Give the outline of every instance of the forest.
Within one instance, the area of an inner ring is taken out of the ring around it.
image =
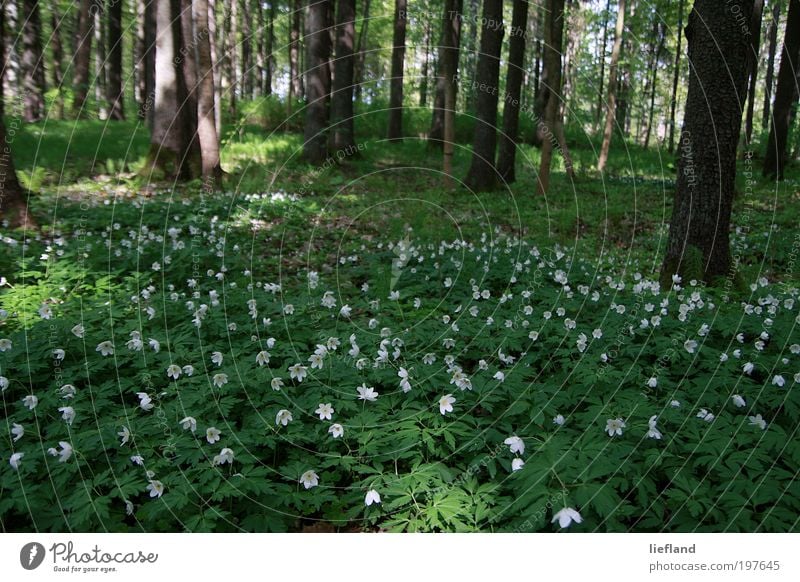
[[[0,12],[0,390],[0,532],[797,532],[800,525],[800,0],[3,0]]]

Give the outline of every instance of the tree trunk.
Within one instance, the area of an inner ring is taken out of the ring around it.
[[[188,162],[193,165],[191,172],[192,178],[201,175],[202,157],[198,132],[198,74],[197,70],[198,58],[197,50],[201,33],[199,29],[195,29],[192,6],[192,0],[180,0],[179,13],[181,32],[180,46],[178,59],[182,68],[183,79],[186,89],[186,97],[181,107],[185,112],[185,124],[187,135],[191,137],[188,145],[187,158]],[[207,28],[202,31],[202,35],[207,37]]]
[[[240,79],[241,85],[241,95],[243,99],[254,99],[252,35],[251,24],[252,14],[250,8],[250,0],[241,0],[241,4],[239,8],[241,16],[241,30],[242,32],[240,45],[236,48],[241,51],[240,67],[241,67]]]
[[[754,8],[750,26],[750,32],[751,50],[748,54],[748,73],[749,77],[748,94],[748,100],[745,127],[745,143],[748,148],[752,142],[754,112],[760,48],[760,41],[764,0],[754,0]]]
[[[445,188],[449,189],[453,187],[453,163],[455,140],[455,119],[459,48],[463,0],[445,0],[445,9],[443,23],[442,45],[439,58],[441,66],[440,76],[443,89],[441,109],[442,109],[442,128],[440,142],[443,148],[443,171]]]
[[[94,23],[94,15],[98,8],[97,0],[80,0],[76,41],[76,46],[73,82],[74,89],[73,110],[73,115],[79,118],[85,116],[84,107],[88,93],[89,81],[89,72]]]
[[[329,103],[331,83],[330,61],[331,51],[331,44],[329,31],[330,23],[330,0],[312,0],[308,11],[306,43],[308,48],[306,60],[308,68],[305,73],[305,82],[307,97],[304,138],[304,157],[310,164],[321,165],[328,157],[328,139]]]
[[[24,104],[23,117],[26,122],[34,122],[43,118],[45,106],[44,98],[45,88],[44,65],[42,59],[41,36],[41,25],[39,5],[38,0],[23,0],[23,26],[22,39],[23,51],[21,64],[24,76]]]
[[[217,14],[215,0],[207,0],[208,8],[208,30],[210,54],[214,84],[214,120],[217,139],[220,140],[222,135],[222,117],[221,113],[222,107],[222,74],[218,54],[219,41],[217,33]]]
[[[94,66],[94,79],[95,101],[97,105],[99,119],[104,120],[108,119],[108,113],[106,105],[106,75],[105,77],[106,47],[103,1],[97,0],[96,4],[97,8],[94,12],[94,33],[95,37]]]
[[[654,54],[654,60],[652,68],[652,76],[650,90],[650,98],[648,118],[644,142],[644,148],[648,150],[652,132],[658,76],[658,70],[660,66],[660,58],[665,46],[666,34],[665,25],[657,20],[657,24],[658,44]]]
[[[108,51],[106,96],[109,110],[108,119],[113,120],[124,120],[124,96],[122,84],[122,56],[123,40],[121,35],[122,27],[122,0],[108,0],[107,4],[108,20],[108,30],[107,41]]]
[[[543,196],[547,194],[549,187],[553,150],[558,143],[557,127],[559,107],[561,99],[561,86],[562,70],[561,55],[563,44],[564,6],[564,0],[550,0],[546,16],[546,23],[545,30],[546,38],[544,60],[544,71],[549,82],[547,102],[545,112],[544,123],[538,122],[542,135],[540,167],[538,175],[538,194]]]
[[[358,38],[358,42],[355,53],[354,72],[354,90],[356,103],[361,102],[361,98],[363,87],[363,80],[365,64],[366,50],[366,46],[368,31],[370,6],[371,0],[364,0],[364,5],[362,22]]]
[[[2,72],[4,89],[9,96],[16,96],[20,94],[20,64],[16,48],[19,36],[21,34],[18,7],[17,1],[7,1],[0,4],[0,8],[4,13],[4,18],[8,31],[5,38],[4,50],[7,56],[7,60],[3,64]]]
[[[476,95],[476,123],[474,133],[472,162],[465,181],[467,187],[475,191],[486,191],[494,189],[497,183],[497,173],[494,163],[497,138],[497,121],[500,59],[504,32],[502,0],[483,0],[481,44],[475,82]]]
[[[388,130],[387,139],[396,140],[402,138],[403,92],[403,87],[405,51],[407,16],[406,6],[408,0],[395,0],[393,43],[391,62],[391,73]]]
[[[289,93],[290,107],[292,99],[299,100],[303,99],[302,75],[300,67],[301,19],[304,11],[303,0],[294,0],[293,11],[291,15],[291,21],[289,45],[289,55],[290,77]]]
[[[766,130],[769,126],[770,122],[770,111],[772,96],[774,77],[774,66],[781,7],[781,0],[772,0],[773,5],[772,12],[772,18],[769,23],[768,40],[768,59],[765,83],[764,103],[762,115],[762,131]]]
[[[340,151],[352,151],[354,144],[354,130],[353,89],[355,26],[355,0],[337,0],[336,29],[336,58],[334,62],[335,71],[333,92],[331,100],[331,123],[333,130],[333,149]]]
[[[613,43],[609,73],[608,94],[606,108],[606,117],[601,150],[599,155],[597,168],[599,172],[603,172],[607,163],[616,114],[616,101],[619,82],[618,65],[620,57],[623,38],[625,13],[626,7],[626,0],[619,0],[618,9],[616,20],[614,45]]]
[[[787,145],[789,130],[791,126],[792,110],[797,103],[800,94],[798,90],[800,59],[800,0],[790,0],[780,64],[774,101],[771,127],[765,155],[763,171],[764,176],[783,180],[785,167],[787,160]]]
[[[186,53],[182,37],[182,20],[180,12],[180,0],[155,0],[156,42],[154,127],[151,136],[151,144],[147,163],[142,171],[147,177],[160,178],[190,179],[196,176],[201,163],[193,156],[200,150],[192,148],[196,132],[191,130],[196,122],[196,109],[187,104],[187,90],[182,55]]]
[[[54,104],[54,109],[51,114],[57,119],[62,119],[64,115],[63,84],[63,50],[61,30],[61,17],[59,14],[57,6],[53,5],[50,9],[51,32],[50,43],[52,51],[52,85],[59,92]]]
[[[609,17],[611,12],[611,0],[607,0],[603,18],[603,32],[602,43],[600,47],[601,54],[600,63],[600,85],[599,89],[595,115],[595,125],[599,126],[602,117],[603,107],[603,95],[605,75],[605,63],[607,51]]]
[[[669,146],[668,150],[670,153],[674,152],[674,143],[676,119],[676,113],[678,84],[680,75],[681,49],[684,32],[683,27],[684,0],[679,0],[678,29],[678,34],[673,73],[673,78],[672,95],[670,104],[669,139]]]
[[[274,32],[275,10],[276,2],[274,0],[270,2],[268,14],[267,37],[264,57],[265,69],[265,73],[263,82],[262,93],[267,96],[272,95],[272,84],[274,60],[273,54],[274,46]]]
[[[679,274],[684,280],[697,279],[713,284],[732,273],[729,231],[736,172],[736,155],[746,98],[747,78],[747,55],[750,49],[746,23],[751,21],[753,0],[731,0],[722,11],[717,0],[695,0],[686,31],[690,72],[676,188],[666,254],[661,273],[662,286],[670,288],[672,274]]]
[[[441,148],[445,142],[444,132],[446,105],[446,92],[447,84],[452,81],[453,85],[453,108],[456,100],[461,27],[461,19],[463,4],[463,0],[445,0],[442,34],[439,49],[437,64],[436,87],[431,126],[428,136],[428,143]]]
[[[497,162],[497,171],[504,183],[509,184],[515,182],[515,168],[516,146],[519,130],[519,119],[525,48],[525,34],[527,29],[528,7],[528,0],[514,0],[512,16],[506,84],[506,92],[503,111],[503,130],[499,139],[499,148]]]
[[[237,79],[238,75],[238,63],[237,58],[239,51],[238,40],[239,18],[238,10],[239,0],[230,0],[229,22],[227,23],[230,28],[229,33],[224,40],[227,42],[226,55],[228,65],[229,77],[228,90],[229,88],[228,103],[228,112],[231,117],[235,119],[237,104],[237,93],[241,94],[242,87],[240,78]]]
[[[424,25],[423,48],[423,57],[420,76],[419,97],[419,105],[424,108],[427,107],[428,95],[428,81],[430,62],[431,22],[427,18]]]
[[[220,156],[218,135],[216,131],[215,112],[215,91],[211,45],[208,33],[203,31],[209,31],[209,9],[208,0],[193,0],[192,7],[197,30],[197,74],[199,82],[197,89],[197,132],[200,144],[203,182],[205,191],[210,193],[221,184],[222,173],[220,163]]]

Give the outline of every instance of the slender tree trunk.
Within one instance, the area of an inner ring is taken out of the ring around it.
[[[359,33],[357,46],[355,52],[354,75],[354,90],[356,103],[361,103],[362,97],[366,52],[366,48],[369,22],[370,0],[364,0],[362,24]]]
[[[289,91],[290,99],[290,107],[292,99],[303,99],[302,76],[300,68],[301,19],[303,15],[303,0],[294,0],[293,10],[291,18],[289,49],[290,81]]]
[[[92,41],[94,33],[94,15],[98,8],[97,0],[80,0],[76,41],[75,63],[74,68],[73,83],[74,89],[73,114],[76,118],[85,116],[84,108],[89,88],[89,75]]]
[[[20,33],[20,16],[18,10],[18,3],[15,1],[5,1],[0,7],[4,12],[4,16],[7,30],[4,49],[7,59],[4,61],[2,70],[3,78],[4,90],[9,97],[17,97],[20,93],[20,64],[16,48],[18,44],[18,40]]]
[[[754,0],[754,8],[750,26],[750,32],[751,50],[748,54],[748,72],[749,76],[748,93],[748,101],[745,126],[745,144],[749,147],[752,142],[754,112],[756,93],[756,84],[757,80],[760,49],[760,41],[764,0]]]
[[[389,111],[388,130],[388,140],[396,140],[402,138],[403,90],[404,69],[407,16],[406,6],[408,0],[395,0],[393,44],[391,63],[391,73]]]
[[[222,135],[222,117],[221,113],[222,107],[222,70],[218,56],[219,39],[217,33],[217,19],[216,0],[206,0],[208,5],[208,13],[207,17],[210,54],[214,85],[214,120],[217,139],[220,140]]]
[[[108,34],[107,38],[108,52],[106,89],[110,120],[124,120],[124,96],[122,84],[122,56],[123,40],[121,35],[122,27],[122,0],[108,0],[107,4],[108,22]]]
[[[57,6],[53,5],[50,8],[51,35],[50,42],[52,53],[52,81],[53,87],[57,89],[58,95],[54,104],[54,110],[52,114],[56,119],[62,119],[64,116],[63,81],[64,70],[63,65],[63,50],[61,28],[61,17],[59,14]]]
[[[599,73],[600,84],[595,114],[595,125],[599,126],[602,117],[603,107],[603,95],[605,75],[605,63],[607,51],[608,35],[608,27],[611,10],[611,0],[607,0],[603,18],[603,33],[602,42],[600,48],[601,53],[600,62],[600,75]]]
[[[227,46],[226,53],[229,70],[229,87],[228,112],[231,118],[235,118],[237,109],[237,97],[242,94],[242,79],[238,77],[238,63],[237,59],[240,49],[238,45],[239,17],[238,8],[239,0],[231,0],[230,5],[230,33],[226,38]]]
[[[241,0],[241,4],[239,8],[241,15],[241,26],[242,36],[240,44],[237,48],[241,51],[240,65],[241,69],[240,77],[241,81],[241,94],[243,99],[253,99],[253,60],[252,41],[250,0]]]
[[[607,162],[616,115],[616,101],[619,82],[618,65],[620,57],[623,38],[625,13],[626,7],[626,0],[619,0],[618,9],[616,20],[614,45],[613,45],[609,70],[608,96],[607,98],[605,127],[603,135],[603,139],[599,156],[597,170],[602,173],[604,170]]]
[[[525,36],[527,28],[528,8],[528,0],[514,0],[512,16],[506,84],[506,92],[503,111],[503,130],[499,138],[499,148],[497,162],[497,171],[504,183],[509,184],[515,182],[515,168],[516,146],[519,130],[519,119],[525,50]]]
[[[504,32],[502,0],[484,0],[482,16],[483,29],[481,35],[481,43],[475,83],[477,88],[476,107],[476,123],[474,133],[472,162],[465,181],[467,187],[475,191],[487,191],[495,188],[497,183],[497,171],[494,165],[497,136],[497,123],[500,59]]]
[[[192,5],[193,0],[179,0],[179,13],[181,32],[178,57],[186,90],[186,96],[184,102],[180,105],[184,113],[185,130],[189,138],[186,155],[186,162],[191,165],[189,171],[192,177],[201,176],[202,164],[202,155],[198,132],[198,77],[197,66],[199,59],[197,51],[201,35],[207,37],[207,28],[201,31],[195,28]]]
[[[770,110],[772,98],[774,75],[774,65],[777,47],[777,40],[781,9],[782,0],[772,0],[772,17],[769,23],[768,40],[768,58],[765,85],[764,102],[762,116],[762,131],[766,130],[770,124]]]
[[[457,92],[458,67],[461,31],[461,19],[463,4],[463,0],[445,0],[442,32],[437,63],[436,88],[434,96],[434,107],[428,139],[428,144],[440,147],[445,143],[444,133],[446,105],[446,91],[447,83],[453,82],[453,104],[454,108]]]
[[[260,0],[251,0],[252,4],[251,12],[254,14],[254,18],[256,22],[255,31],[255,71],[253,89],[253,95],[261,97],[265,96],[265,84],[267,61],[267,56],[265,53],[265,45],[268,35],[268,28],[265,15],[267,11],[264,3]],[[272,0],[271,4],[275,4],[275,0]]]
[[[156,0],[146,0],[143,13],[144,23],[144,53],[139,63],[142,71],[144,94],[144,99],[141,103],[138,114],[140,118],[145,119],[152,134],[154,130],[155,114],[154,115],[156,92],[155,78],[156,58]]]
[[[428,80],[430,65],[431,23],[427,18],[424,25],[423,48],[423,55],[420,75],[419,96],[419,103],[420,107],[427,107],[428,95]]]
[[[215,119],[215,89],[210,37],[208,33],[209,27],[209,9],[208,0],[193,0],[193,13],[197,30],[197,74],[199,83],[197,89],[198,114],[197,121],[197,130],[201,151],[202,173],[205,192],[211,192],[221,184],[222,173],[220,163],[220,151]]]
[[[557,129],[559,107],[561,99],[561,84],[562,70],[561,55],[563,44],[564,6],[564,0],[550,0],[547,11],[545,31],[546,37],[546,45],[544,57],[544,67],[549,83],[547,104],[545,112],[544,123],[540,123],[543,136],[541,147],[540,169],[538,175],[538,194],[543,196],[548,193],[553,153],[554,147],[558,144]]]
[[[355,18],[356,0],[337,0],[336,29],[336,51],[334,86],[331,102],[331,113],[333,132],[333,146],[336,151],[351,151],[355,145],[354,138],[353,82],[354,66]]]
[[[644,148],[648,150],[652,132],[655,104],[655,99],[657,90],[658,72],[661,55],[664,49],[666,37],[666,32],[663,23],[657,22],[658,44],[654,54],[654,60],[652,68],[652,76],[650,90],[650,99],[648,117],[644,143]]]
[[[308,13],[306,41],[308,49],[306,60],[308,68],[305,73],[305,82],[307,94],[307,105],[305,110],[304,157],[310,163],[320,165],[328,158],[328,139],[329,103],[331,83],[330,61],[331,51],[331,41],[329,32],[330,22],[330,0],[311,0]]]
[[[783,180],[785,167],[787,160],[787,142],[792,119],[792,110],[797,104],[800,93],[797,86],[800,82],[800,18],[800,0],[790,0],[780,64],[773,106],[772,122],[766,149],[763,170],[764,176]]]
[[[45,88],[44,65],[42,59],[41,36],[41,25],[39,5],[38,0],[23,0],[23,24],[22,39],[23,51],[21,64],[24,76],[24,104],[23,117],[26,122],[34,122],[43,118],[45,106],[44,98]]]
[[[262,91],[264,95],[272,95],[272,85],[274,62],[274,58],[273,54],[274,48],[274,26],[276,1],[272,0],[269,6],[266,45],[264,58],[265,60],[265,73]]]
[[[106,105],[106,70],[105,66],[106,58],[106,43],[104,21],[104,10],[102,0],[97,0],[96,4],[97,8],[94,12],[94,30],[95,40],[94,63],[94,79],[95,99],[98,109],[98,115],[99,119],[104,120],[108,118],[108,111]]]
[[[674,144],[675,133],[678,84],[680,75],[681,51],[682,41],[684,33],[683,26],[684,0],[679,0],[678,27],[678,34],[673,73],[673,78],[672,95],[670,104],[669,139],[669,146],[668,150],[670,153],[674,152]]]
[[[729,232],[736,171],[736,155],[746,98],[747,78],[747,55],[750,50],[746,27],[742,27],[740,17],[750,21],[753,8],[753,0],[733,0],[727,4],[728,10],[721,10],[717,0],[695,0],[686,31],[690,66],[690,73],[684,125],[681,138],[677,183],[666,253],[661,273],[662,286],[669,288],[673,274],[678,274],[686,280],[695,278],[713,284],[732,273]]]
[[[445,9],[443,21],[444,26],[439,60],[441,68],[440,75],[443,89],[442,98],[442,128],[440,140],[443,148],[443,171],[445,188],[449,189],[453,187],[453,162],[455,142],[455,121],[460,35],[463,0],[445,0]]]

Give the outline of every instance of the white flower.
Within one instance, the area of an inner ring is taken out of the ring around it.
[[[299,382],[302,382],[307,375],[307,367],[298,363],[289,367],[288,370],[290,374],[290,379],[295,379]]]
[[[16,442],[21,439],[24,435],[24,427],[17,423],[13,423],[12,427],[11,432],[14,437],[12,442]]]
[[[85,329],[83,325],[79,323],[70,329],[72,334],[79,338],[83,338],[85,333]]]
[[[277,413],[276,418],[276,425],[280,424],[286,427],[293,419],[291,412],[285,409],[282,409]]]
[[[515,435],[509,437],[504,440],[504,444],[508,445],[512,453],[515,453],[520,455],[524,454],[525,448],[524,441],[519,437]]]
[[[61,407],[57,410],[62,413],[62,419],[69,425],[71,425],[75,417],[75,412],[73,408],[69,406]]]
[[[108,341],[103,341],[96,346],[96,351],[100,353],[103,357],[114,354],[114,346],[112,342]]]
[[[577,510],[570,507],[566,507],[555,513],[550,523],[558,522],[560,527],[565,528],[569,527],[574,522],[578,524],[582,523],[583,519]]]
[[[130,438],[131,434],[127,426],[122,426],[121,430],[117,434],[121,439],[121,446],[122,446],[128,443]]]
[[[279,391],[284,384],[283,380],[280,378],[276,377],[271,379],[271,388],[276,391]]]
[[[329,309],[331,309],[336,306],[336,300],[332,291],[326,291],[323,295],[321,301],[321,305]]]
[[[656,388],[658,384],[658,381],[656,377],[650,377],[647,383],[648,387],[652,388]]]
[[[381,498],[378,492],[374,489],[370,489],[366,494],[365,499],[365,505],[370,507],[373,503],[378,504],[382,503],[381,502]]]
[[[524,467],[525,463],[524,462],[521,458],[516,458],[512,460],[512,466],[511,464],[512,472],[514,472],[520,470]]]
[[[741,408],[746,406],[746,402],[744,398],[740,395],[739,394],[736,394],[732,395],[731,399],[736,407]]]
[[[43,319],[48,320],[52,318],[53,314],[51,307],[47,304],[43,304],[38,311],[39,316]]]
[[[176,380],[180,377],[181,373],[181,367],[175,364],[171,364],[166,371],[169,378]]]
[[[493,378],[501,383],[504,381],[505,377],[504,373],[501,371],[499,371],[494,374]]]
[[[150,338],[148,343],[152,350],[157,353],[160,351],[160,342],[154,338]]]
[[[750,362],[748,362],[743,365],[743,370],[746,374],[750,375],[754,369],[754,364]]]
[[[53,456],[59,456],[59,463],[64,463],[68,461],[71,457],[73,452],[73,448],[71,444],[64,441],[59,441],[60,450],[56,450],[55,448],[51,448],[47,451]]]
[[[212,461],[213,465],[222,465],[226,463],[232,464],[234,459],[234,455],[233,451],[229,448],[223,448],[219,454],[214,456]]]
[[[212,353],[211,360],[215,365],[220,366],[223,362],[224,357],[222,353],[218,351],[216,351]]]
[[[691,354],[695,353],[696,349],[698,345],[698,342],[692,339],[688,339],[684,344],[684,347],[687,352]]]
[[[334,439],[342,436],[344,431],[342,424],[335,423],[330,426],[327,433],[331,434]]]
[[[305,489],[309,489],[318,485],[319,479],[317,473],[312,470],[308,470],[301,475],[299,482],[304,485]]]
[[[339,315],[344,318],[350,318],[352,312],[352,308],[348,305],[343,305],[339,312]]]
[[[223,373],[217,373],[212,377],[212,381],[215,386],[219,388],[223,386],[228,383],[228,378],[227,374]]]
[[[457,400],[450,394],[446,394],[439,399],[439,409],[441,414],[444,415],[449,412],[453,412],[453,404]]]
[[[681,405],[679,401],[677,400],[671,400],[670,405],[671,407],[675,408],[679,408]]]
[[[144,462],[144,458],[140,455],[134,455],[130,457],[130,459],[132,463],[139,466],[143,466]],[[152,472],[148,471],[148,478],[152,477]]]
[[[750,425],[757,426],[762,430],[766,429],[767,425],[766,421],[763,419],[761,414],[756,414],[758,415],[748,417],[750,421]]]
[[[325,404],[320,403],[314,413],[318,415],[320,420],[329,420],[332,418],[332,414],[335,412],[330,402]]]
[[[209,444],[214,444],[220,440],[221,431],[214,427],[209,427],[206,431],[206,439]]]
[[[564,424],[565,423],[565,419],[562,414],[557,414],[553,419],[553,423],[556,425],[560,426]]]
[[[648,423],[649,429],[647,435],[648,438],[652,438],[658,440],[662,439],[662,433],[658,430],[656,425],[657,423],[657,414],[650,417]]]
[[[193,434],[196,430],[197,424],[196,419],[190,416],[187,416],[181,420],[179,424],[181,425],[184,430],[190,430]]]
[[[256,363],[260,366],[264,366],[270,362],[270,356],[269,352],[262,350],[256,356]]]
[[[13,344],[10,339],[4,338],[0,338],[0,352],[4,352],[12,349],[13,345]]]
[[[151,480],[146,488],[151,498],[159,497],[159,498],[163,495],[164,489],[164,485],[160,481],[156,480]]]
[[[29,409],[29,410],[33,410],[38,404],[38,397],[34,395],[27,395],[22,399],[23,405]]]
[[[315,353],[310,356],[308,360],[310,363],[312,369],[323,369],[324,363],[324,359],[322,355]]]
[[[362,386],[357,387],[358,397],[359,400],[370,401],[375,401],[379,395],[374,389],[373,387],[368,387],[364,384],[360,385]]]
[[[139,405],[142,410],[147,411],[152,410],[154,407],[151,397],[147,393],[143,392],[138,392],[137,395],[140,401]]]
[[[772,384],[779,387],[783,387],[785,384],[785,380],[783,376],[781,375],[775,375],[772,380]]]
[[[4,376],[0,376],[0,391],[4,391],[8,388],[9,384],[9,380]]]
[[[18,470],[21,459],[24,457],[24,453],[20,452],[12,454],[9,460],[9,464],[13,469]]]
[[[696,417],[701,419],[707,422],[712,422],[716,416],[703,408],[697,413]]]
[[[65,356],[65,350],[61,349],[54,349],[52,353],[53,358],[59,361],[59,362],[64,360]]]
[[[617,418],[615,419],[608,419],[606,426],[606,431],[610,437],[616,436],[621,436],[626,425],[622,418]]]
[[[194,372],[194,369],[192,365],[185,365],[182,369],[183,373],[187,375],[188,376],[192,376]]]

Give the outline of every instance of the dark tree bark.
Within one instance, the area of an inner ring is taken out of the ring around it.
[[[370,7],[371,0],[364,0],[364,4],[362,22],[358,37],[358,42],[355,51],[354,76],[354,84],[355,102],[361,102],[363,86],[366,52],[366,45],[368,32]]]
[[[198,78],[197,67],[199,58],[197,52],[201,34],[207,37],[207,28],[201,32],[200,30],[195,28],[192,6],[192,0],[180,0],[179,13],[181,32],[178,59],[182,69],[183,79],[186,89],[186,96],[184,101],[180,106],[185,112],[185,130],[190,137],[186,156],[188,161],[192,166],[191,171],[192,177],[196,177],[200,172],[202,158],[198,132]]]
[[[800,0],[790,0],[780,64],[774,100],[771,127],[767,144],[763,170],[764,176],[783,180],[787,157],[787,145],[789,130],[791,126],[793,107],[797,104],[800,93],[798,86],[800,82],[800,40]]]
[[[198,78],[197,97],[197,132],[201,149],[202,175],[205,191],[210,192],[220,185],[222,174],[220,163],[219,143],[215,120],[215,91],[211,45],[208,32],[209,26],[209,11],[208,0],[193,0],[193,12],[197,30],[197,74]]]
[[[745,125],[745,144],[749,147],[752,138],[755,100],[756,94],[756,81],[757,83],[761,31],[764,0],[754,0],[754,8],[750,26],[750,30],[751,50],[748,54],[748,73],[749,77],[748,90],[748,101]]]
[[[600,60],[600,72],[599,76],[600,82],[598,97],[595,114],[595,123],[598,127],[602,118],[603,106],[603,95],[605,76],[605,63],[607,51],[608,35],[608,27],[611,10],[611,0],[607,0],[603,18],[603,33],[602,42],[600,48],[601,53]]]
[[[201,164],[199,157],[199,148],[193,148],[195,141],[196,108],[186,104],[188,95],[184,71],[182,54],[186,52],[183,41],[182,24],[180,0],[155,0],[156,39],[155,92],[154,120],[148,160],[142,171],[147,177],[160,178],[190,179],[198,175]]]
[[[88,92],[89,84],[89,74],[91,55],[91,48],[94,31],[94,15],[98,8],[97,0],[80,0],[76,41],[75,61],[73,80],[74,91],[73,108],[73,113],[77,118],[85,115],[84,107]]]
[[[732,273],[729,231],[736,170],[736,155],[746,98],[747,76],[747,54],[750,49],[746,26],[742,26],[741,16],[749,23],[753,8],[753,0],[732,0],[723,11],[716,0],[695,0],[686,31],[690,73],[684,125],[681,138],[677,183],[666,253],[661,272],[662,286],[670,287],[672,274],[678,274],[686,280],[696,278],[712,285]]]
[[[444,185],[448,189],[453,188],[453,163],[455,140],[455,120],[458,65],[461,19],[462,0],[445,1],[445,5],[443,41],[442,47],[444,50],[440,52],[441,66],[441,73],[443,81],[442,120],[442,133]]]
[[[777,46],[777,40],[781,6],[781,0],[772,0],[772,17],[769,23],[768,38],[768,55],[767,68],[765,80],[765,85],[764,102],[762,114],[762,131],[768,129],[770,122],[770,111],[774,79],[774,65]]]
[[[673,79],[672,94],[670,106],[669,139],[669,145],[668,150],[670,153],[674,152],[675,127],[678,84],[680,75],[681,49],[684,32],[683,27],[684,0],[679,0],[678,27],[678,35],[673,72]]]
[[[303,0],[294,0],[293,9],[291,16],[291,20],[289,44],[289,59],[290,73],[289,100],[290,108],[293,99],[302,99],[304,95],[302,84],[303,82],[300,66],[301,19],[303,15]]]
[[[108,119],[108,112],[106,106],[106,70],[105,66],[106,58],[106,44],[104,20],[104,4],[103,0],[96,0],[96,4],[97,8],[94,12],[94,34],[95,38],[94,61],[94,83],[95,101],[98,107],[98,117],[103,120]]]
[[[355,11],[355,0],[337,0],[336,29],[336,58],[334,62],[335,72],[333,90],[331,101],[331,122],[333,130],[333,149],[349,151],[355,146],[354,138],[353,79],[354,71]]]
[[[331,9],[329,0],[312,0],[308,10],[306,43],[308,48],[306,60],[308,68],[305,73],[305,82],[307,94],[307,105],[305,110],[304,157],[310,163],[320,165],[328,158],[328,140],[329,102],[331,83],[330,61],[331,51],[331,42],[329,30]]]
[[[546,45],[544,57],[544,67],[549,84],[547,89],[549,93],[544,116],[544,123],[538,122],[539,130],[542,134],[540,167],[538,178],[538,194],[543,196],[548,194],[553,151],[558,142],[559,130],[559,111],[562,98],[561,92],[562,70],[561,56],[563,44],[564,10],[564,0],[549,0],[546,16]],[[568,171],[572,170],[568,165]]]
[[[271,0],[268,12],[268,17],[266,41],[264,59],[264,64],[265,68],[262,89],[262,93],[267,96],[272,95],[272,83],[274,63],[274,58],[273,54],[274,46],[274,27],[276,0]]]
[[[407,0],[395,0],[393,43],[391,62],[391,73],[388,130],[388,140],[400,139],[402,135],[403,93],[404,65],[406,46]]]
[[[474,133],[472,162],[465,181],[467,187],[475,191],[486,191],[494,189],[497,183],[497,173],[494,163],[497,138],[497,123],[500,59],[504,32],[502,0],[483,0],[481,44],[476,76],[476,123]]]
[[[62,119],[64,115],[63,84],[63,77],[64,73],[63,62],[64,55],[62,41],[61,17],[58,11],[58,7],[54,5],[50,7],[50,13],[51,33],[50,42],[52,53],[51,73],[52,77],[52,85],[58,92],[51,115],[57,119]]]
[[[145,0],[137,5],[137,34],[135,63],[134,67],[136,74],[136,85],[137,117],[142,120],[146,120],[148,126],[152,132],[153,109],[154,105],[155,75],[155,35],[154,0]]]
[[[504,183],[513,183],[515,179],[515,170],[516,146],[519,130],[519,119],[525,50],[525,34],[527,29],[528,7],[528,0],[514,0],[510,35],[508,65],[506,80],[506,92],[503,111],[503,130],[499,138],[499,148],[497,162],[497,171]]]
[[[458,86],[457,82],[461,29],[461,17],[463,5],[463,0],[445,0],[442,32],[438,54],[436,80],[436,88],[434,98],[434,107],[431,126],[428,136],[428,143],[437,147],[442,147],[444,143],[445,107],[447,84],[452,80],[454,105]]]
[[[427,18],[424,25],[423,48],[423,57],[420,75],[419,98],[420,107],[427,107],[428,95],[428,80],[430,64],[431,22]]]
[[[34,122],[43,118],[45,107],[44,97],[45,87],[44,64],[42,60],[41,27],[39,4],[38,0],[24,0],[22,17],[23,21],[22,43],[23,47],[21,66],[24,76],[23,86],[24,90],[24,102],[23,117],[26,122]]]
[[[613,45],[609,70],[608,94],[606,106],[606,117],[602,143],[597,166],[598,171],[602,173],[607,162],[614,125],[616,118],[617,94],[619,87],[618,65],[622,47],[626,6],[626,0],[619,0],[616,21],[614,45]]]
[[[222,117],[221,113],[222,105],[222,74],[218,54],[219,41],[217,33],[217,14],[215,0],[207,0],[208,8],[208,24],[209,44],[214,84],[214,119],[217,138],[219,140],[222,134]]]
[[[124,120],[124,96],[122,82],[122,51],[123,47],[122,30],[122,0],[107,0],[108,26],[107,44],[108,48],[106,96],[109,110],[108,119],[113,120]]]
[[[239,46],[235,48],[241,52],[240,69],[241,94],[243,99],[254,99],[253,66],[252,33],[251,24],[252,14],[250,8],[250,0],[241,0],[241,4],[239,8],[241,16],[241,41]]]
[[[649,143],[651,138],[654,114],[656,93],[657,89],[658,73],[660,63],[661,55],[664,49],[666,37],[665,25],[657,20],[656,23],[656,33],[658,36],[658,43],[654,53],[652,67],[652,75],[650,87],[649,108],[647,124],[644,142],[644,149],[649,148]]]
[[[225,22],[229,29],[228,34],[225,35],[226,49],[225,49],[228,74],[228,112],[231,117],[235,119],[237,108],[237,92],[241,91],[241,80],[238,76],[238,63],[237,59],[239,51],[238,42],[239,18],[239,14],[238,10],[239,0],[233,0],[230,2],[229,15],[229,20]]]

